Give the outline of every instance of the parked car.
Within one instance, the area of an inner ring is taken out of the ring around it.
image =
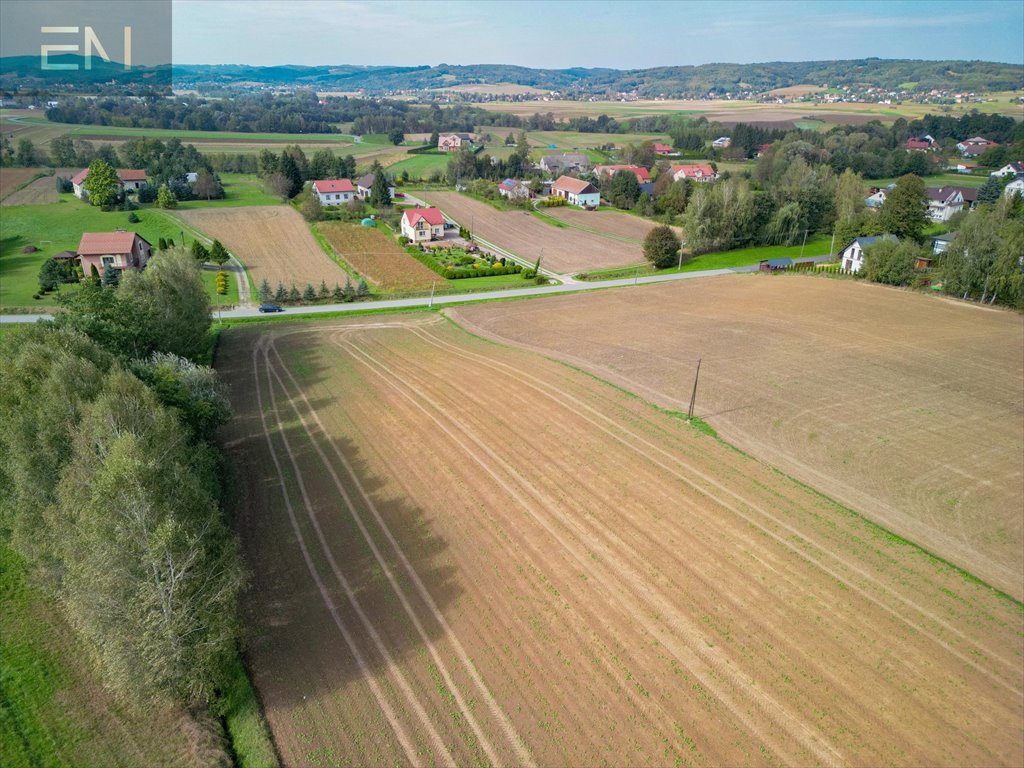
[[[268,303],[263,303],[258,307],[259,312],[264,313],[268,313],[283,312],[284,308],[276,304]]]

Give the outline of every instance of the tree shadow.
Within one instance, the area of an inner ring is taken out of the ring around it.
[[[224,449],[238,476],[236,523],[252,581],[242,600],[243,646],[256,683],[267,706],[288,706],[312,698],[323,699],[377,671],[391,659],[398,663],[423,651],[424,637],[433,643],[444,631],[408,572],[410,565],[440,613],[461,594],[454,566],[442,563],[448,544],[432,530],[425,510],[395,493],[386,478],[373,474],[355,442],[343,436],[322,437],[302,400],[297,403],[347,497],[347,502],[309,436],[278,389],[278,404],[285,427],[279,431],[269,402],[265,370],[260,370],[263,405],[274,453],[268,443],[258,405],[250,351],[262,332],[255,328],[227,334],[218,350],[216,366],[230,386],[235,417],[222,433]],[[303,385],[323,380],[327,372],[310,356],[303,359]],[[395,591],[398,584],[424,632],[417,629]],[[309,500],[308,509],[296,480],[292,457],[299,467]],[[274,452],[292,504],[293,523],[282,493],[282,483]],[[377,517],[396,541],[409,566],[400,559]],[[315,413],[334,401],[310,399],[310,407]]]

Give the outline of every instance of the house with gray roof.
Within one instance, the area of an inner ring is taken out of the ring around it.
[[[583,172],[588,171],[592,168],[592,164],[587,156],[581,153],[565,153],[558,155],[547,155],[541,158],[540,165],[542,170],[552,174],[562,174],[570,172]]]
[[[839,256],[843,271],[855,273],[859,272],[864,264],[864,250],[871,245],[883,239],[898,240],[894,235],[883,235],[879,236],[864,236],[856,238],[840,251]]]

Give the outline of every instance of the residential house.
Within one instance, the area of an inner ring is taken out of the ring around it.
[[[357,191],[356,192],[357,196],[364,201],[369,199],[374,181],[375,175],[371,173],[358,178],[356,182]],[[395,199],[396,189],[394,186],[389,184],[389,193],[391,198]]]
[[[973,208],[975,206],[977,199],[977,188],[951,185],[947,185],[944,189],[959,191],[963,199],[965,210]]]
[[[500,195],[514,201],[530,199],[531,195],[530,189],[526,183],[522,181],[510,179],[507,178],[498,184],[498,191]]]
[[[888,239],[896,240],[895,236],[891,235],[884,235],[880,236],[870,236],[858,237],[852,241],[840,251],[839,256],[843,271],[856,273],[860,271],[864,264],[864,249],[883,238]]]
[[[978,136],[970,138],[958,143],[956,146],[961,155],[965,157],[975,157],[982,154],[988,149],[999,146],[996,142]]]
[[[727,148],[731,146],[731,138],[726,136],[721,137],[717,138],[712,142],[712,147],[716,149],[723,149]]]
[[[594,173],[600,177],[610,177],[620,171],[624,171],[633,172],[637,179],[638,184],[644,184],[650,181],[650,175],[648,169],[644,167],[636,165],[601,165],[594,168]]]
[[[713,167],[708,164],[685,164],[671,166],[671,172],[675,181],[686,179],[692,179],[699,182],[710,182],[715,180],[719,177]]]
[[[1024,178],[1017,178],[1006,186],[1004,190],[1004,195],[1010,197],[1015,194],[1017,194],[1024,198]]]
[[[561,175],[568,172],[582,172],[589,171],[592,165],[589,159],[585,154],[579,153],[564,153],[559,155],[547,155],[541,158],[540,163],[541,170],[552,174],[557,173]]]
[[[566,199],[569,204],[584,207],[597,207],[600,202],[600,191],[592,184],[582,180],[563,175],[552,184],[551,195]]]
[[[464,145],[470,145],[475,143],[475,137],[468,133],[451,133],[449,134],[440,134],[438,140],[438,150],[446,152],[458,151]]]
[[[445,219],[440,210],[435,207],[422,208],[418,207],[404,210],[401,221],[401,234],[414,243],[443,239]]]
[[[654,149],[655,153],[660,156],[671,156],[676,155],[679,153],[670,145],[659,143],[654,143]]]
[[[77,250],[77,255],[85,275],[90,276],[94,267],[97,275],[102,276],[107,265],[118,271],[132,268],[143,269],[151,256],[152,245],[135,232],[120,230],[114,232],[92,233],[83,233]]]
[[[888,190],[889,189],[877,189],[864,199],[866,207],[873,209],[879,208],[884,204]]]
[[[312,190],[318,195],[320,204],[324,206],[333,206],[351,202],[355,197],[356,191],[351,181],[346,179],[338,180],[317,180],[312,183]]]
[[[990,176],[997,176],[1001,177],[1010,176],[1016,176],[1024,174],[1024,163],[1018,161],[1014,161],[1007,164],[995,171],[991,172]]]
[[[147,186],[146,174],[145,170],[136,170],[124,169],[117,171],[119,191],[135,191]],[[88,196],[83,185],[89,173],[88,167],[79,172],[71,179],[74,195],[80,199],[85,200]]]
[[[922,137],[911,137],[905,142],[904,147],[906,150],[915,151],[930,151],[936,148],[934,141],[930,136],[926,136]]]
[[[979,168],[978,164],[967,162],[958,162],[951,165],[947,166],[947,170],[958,172],[956,173],[968,174],[973,172]]]
[[[925,190],[928,207],[928,214],[931,221],[942,222],[948,221],[954,214],[963,210],[964,201],[962,193],[958,189],[950,187],[929,188]]]
[[[942,253],[947,250],[953,239],[953,235],[945,235],[932,238],[932,252],[934,256]]]

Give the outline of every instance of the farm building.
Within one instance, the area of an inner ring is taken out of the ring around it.
[[[566,176],[562,176],[551,185],[551,195],[563,198],[570,204],[582,207],[597,207],[600,202],[600,192],[592,183]]]
[[[105,268],[109,266],[119,271],[131,268],[143,269],[151,256],[151,244],[135,232],[120,230],[120,231],[100,233],[83,233],[77,251],[77,255],[85,275],[91,275],[94,268],[97,275],[102,275]]]
[[[475,139],[470,133],[452,133],[450,134],[440,134],[438,140],[438,150],[447,152],[458,151],[464,145],[470,145],[475,143]]]
[[[870,236],[858,237],[852,241],[840,251],[839,256],[843,271],[856,273],[860,271],[864,264],[864,249],[884,238],[887,239],[897,240],[893,235],[883,235],[881,236]]]
[[[359,198],[366,201],[370,196],[375,176],[371,173],[358,178],[356,182],[356,193]],[[396,189],[394,186],[389,184],[389,193],[391,198],[395,199]]]
[[[979,136],[967,139],[955,145],[963,157],[976,157],[982,154],[989,149],[999,146],[999,144]]]
[[[690,179],[700,182],[711,182],[718,178],[717,174],[713,167],[709,164],[684,164],[671,166],[671,172],[675,181],[686,179]]]
[[[654,149],[655,153],[660,156],[671,156],[679,154],[671,145],[660,143],[654,143]]]
[[[147,186],[146,170],[137,170],[125,169],[117,171],[120,191],[135,191]],[[74,195],[80,199],[86,200],[88,196],[84,188],[84,183],[90,170],[86,168],[75,175],[71,180]]]
[[[930,135],[925,135],[908,138],[904,145],[904,149],[911,151],[930,151],[938,148],[934,140]]]
[[[351,181],[346,179],[338,180],[317,180],[312,183],[312,189],[319,197],[320,204],[324,206],[339,205],[349,202],[354,199],[356,191]]]
[[[551,173],[580,172],[586,171],[590,169],[592,165],[589,159],[585,154],[579,153],[564,153],[560,155],[547,155],[541,158],[540,165],[541,170]]]
[[[712,147],[716,149],[723,149],[731,147],[731,138],[726,136],[721,137],[717,138],[712,142]]]
[[[401,221],[401,234],[406,237],[413,243],[443,239],[445,219],[440,210],[435,207],[406,209],[403,213]]]
[[[531,198],[531,191],[525,182],[518,180],[506,179],[498,184],[498,191],[500,195],[511,200],[523,200]]]
[[[598,177],[609,177],[620,171],[628,171],[634,173],[639,184],[643,184],[650,181],[650,175],[648,169],[644,167],[636,165],[602,165],[595,167],[594,172]]]

